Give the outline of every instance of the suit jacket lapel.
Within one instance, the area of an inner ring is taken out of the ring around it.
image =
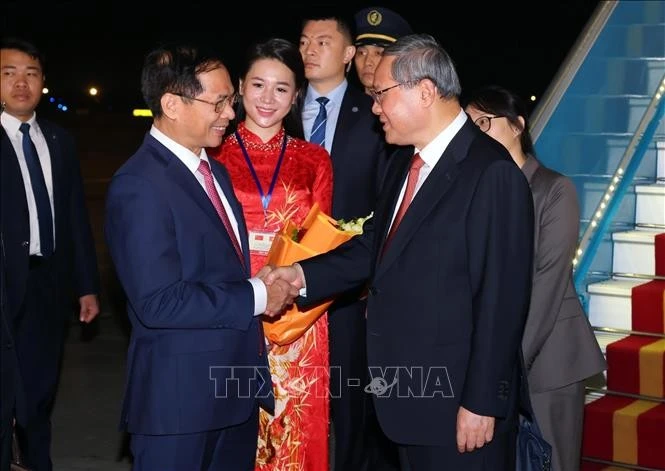
[[[384,201],[385,210],[382,212],[385,214],[384,221],[376,226],[376,232],[379,238],[378,253],[381,254],[383,250],[389,230],[392,217],[395,212],[398,198],[402,187],[406,180],[410,164],[410,159],[413,154],[413,147],[406,147],[397,151],[391,158],[391,162],[395,162],[395,170],[388,170],[388,175],[387,179],[384,183],[385,194],[390,195],[389,199]]]
[[[222,170],[221,166],[211,161],[211,168],[214,176],[220,186],[230,205],[238,225],[238,230],[245,264],[246,268],[250,266],[249,249],[249,245],[247,233],[247,229],[241,205],[237,199],[233,190],[232,184],[229,179],[226,173]]]
[[[166,160],[167,164],[165,171],[168,177],[175,181],[206,215],[217,229],[227,237],[228,242],[232,248],[232,243],[226,230],[206,192],[182,161],[174,155],[160,143],[151,136],[147,136],[146,141],[153,141],[151,144],[155,147],[159,155]]]
[[[48,122],[38,120],[39,126],[46,141],[50,157],[51,174],[53,193],[53,202],[54,212],[53,216],[56,230],[55,236],[57,245],[58,229],[58,222],[63,215],[60,210],[61,204],[61,185],[65,184],[62,180],[63,174],[63,158],[62,154],[63,150],[61,144],[58,140],[58,136],[52,129]]]
[[[349,84],[343,96],[337,121],[330,154],[333,161],[339,161],[350,153],[345,152],[344,145],[348,145],[348,139],[345,137],[346,133],[346,129],[350,129],[355,126],[359,118],[359,109],[355,94],[356,90]]]
[[[390,245],[378,260],[376,271],[377,276],[393,263],[424,221],[429,214],[445,195],[455,182],[459,174],[458,164],[467,156],[468,147],[473,138],[473,129],[468,126],[475,126],[469,119],[462,128],[452,140],[416,194],[391,241]],[[381,248],[385,242],[391,217],[394,212],[400,190],[405,180],[409,165],[407,163],[396,186],[392,187],[393,194],[387,221],[382,235]]]

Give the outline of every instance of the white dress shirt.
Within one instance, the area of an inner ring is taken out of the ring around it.
[[[414,199],[435,165],[436,165],[449,144],[465,123],[468,118],[464,110],[460,109],[459,113],[453,121],[445,128],[429,143],[421,150],[415,148],[415,153],[419,153],[424,163],[420,170],[413,197]],[[405,179],[396,204],[391,221],[391,226],[398,211],[405,193],[407,183]]]
[[[29,244],[29,255],[41,255],[39,224],[37,208],[29,172],[22,145],[23,133],[18,129],[23,122],[3,111],[0,117],[0,121],[7,134],[16,154],[22,176],[28,206],[30,238]],[[53,184],[51,158],[46,140],[37,122],[35,112],[27,122],[30,126],[30,136],[36,148],[44,177],[50,201],[53,222],[54,248],[57,241],[57,235],[55,231],[55,215],[53,195]]]

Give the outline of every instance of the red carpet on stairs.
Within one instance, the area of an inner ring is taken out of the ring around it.
[[[632,330],[644,332],[661,333],[665,333],[665,281],[661,280],[654,280],[637,286],[632,289],[631,301],[632,309]]]
[[[665,383],[665,340],[654,337],[632,335],[610,344],[606,348],[606,356],[609,367],[607,371],[607,388],[610,390],[655,397],[664,397]]]
[[[655,273],[661,276],[665,276],[665,233],[656,236],[655,241]]]
[[[649,397],[665,399],[665,337],[631,335],[606,346],[607,370],[607,391],[647,396],[642,400],[609,394],[588,404],[585,409],[582,456],[627,464],[665,470],[665,403],[657,400],[648,400]],[[660,334],[665,333],[665,280],[654,280],[634,287],[631,295],[632,317],[632,330]],[[657,275],[665,277],[665,233],[655,237],[655,266]],[[626,470],[624,468],[582,461],[581,471],[595,471]]]
[[[607,395],[586,405],[583,438],[583,455],[601,459],[665,470],[665,403],[639,400],[617,396]]]

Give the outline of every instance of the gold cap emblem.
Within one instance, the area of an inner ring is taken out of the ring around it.
[[[378,26],[382,21],[382,15],[379,11],[375,10],[372,10],[368,12],[367,16],[367,20],[370,25],[374,26]]]

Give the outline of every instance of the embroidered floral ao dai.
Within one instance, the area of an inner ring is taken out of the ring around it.
[[[288,218],[299,225],[315,201],[325,213],[330,213],[332,196],[332,166],[328,153],[321,147],[300,139],[287,137],[283,157],[266,209],[264,205],[282,152],[285,134],[283,129],[268,142],[264,142],[240,123],[237,132],[261,186],[260,191],[235,133],[228,137],[215,157],[228,169],[233,185],[234,191],[242,206],[250,238],[252,275],[256,274],[265,264],[270,235],[278,231]],[[327,314],[323,314],[301,338],[286,346],[273,346],[268,355],[276,403],[274,416],[260,410],[258,447],[256,465],[257,470],[328,471],[329,389],[328,367],[329,363]]]

